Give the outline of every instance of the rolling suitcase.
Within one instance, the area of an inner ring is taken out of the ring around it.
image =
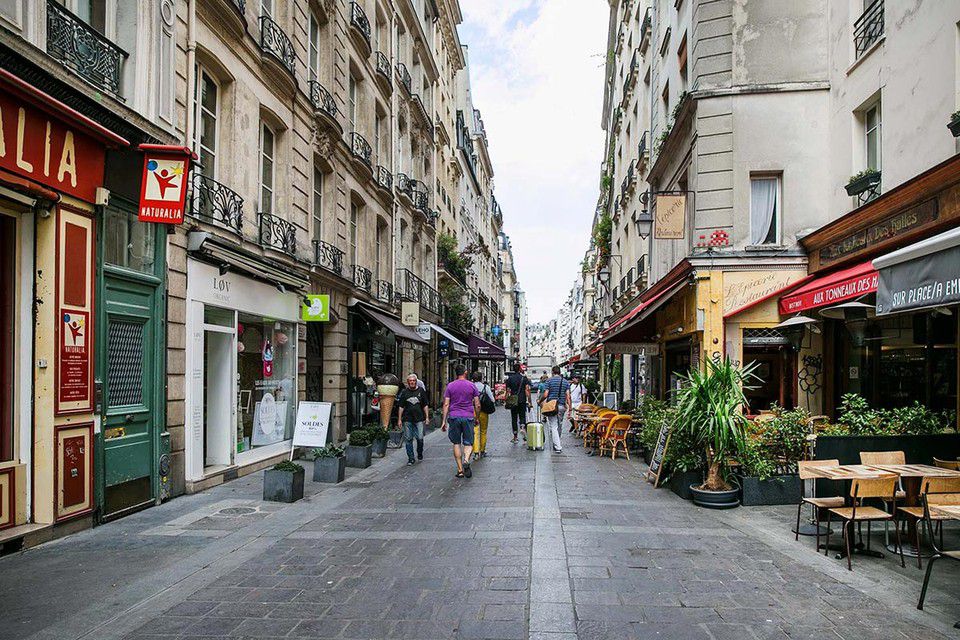
[[[528,449],[531,450],[542,451],[544,448],[544,431],[542,423],[538,422],[531,422],[526,425],[526,440]]]

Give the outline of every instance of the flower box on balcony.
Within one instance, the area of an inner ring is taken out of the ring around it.
[[[951,121],[946,125],[954,137],[960,137],[960,111],[952,113]]]
[[[867,169],[851,177],[845,188],[846,191],[849,196],[855,196],[879,184],[881,179],[881,173],[873,169]]]

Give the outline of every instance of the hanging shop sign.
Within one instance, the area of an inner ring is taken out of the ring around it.
[[[418,302],[406,301],[401,303],[401,323],[406,326],[415,327],[420,324],[420,308]]]
[[[166,224],[179,224],[183,222],[191,154],[188,149],[181,147],[171,147],[159,145],[140,145],[140,149],[144,151],[144,160],[138,217],[139,221]]]
[[[882,268],[879,272],[876,310],[878,316],[905,311],[931,308],[952,305],[960,303],[960,245],[916,259]]]
[[[428,322],[422,322],[414,329],[419,336],[425,341],[429,341],[431,337],[432,329],[432,325]]]
[[[682,240],[685,236],[686,194],[657,194],[656,199],[654,234],[655,239],[676,240]]]
[[[301,307],[301,319],[306,322],[328,322],[330,318],[330,294],[320,294],[314,295],[306,295]]]
[[[296,420],[292,445],[294,447],[300,446],[314,448],[321,448],[326,446],[328,433],[334,405],[329,402],[314,402],[302,401],[298,403]]]

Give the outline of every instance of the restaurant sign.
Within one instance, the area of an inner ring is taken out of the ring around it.
[[[656,195],[656,205],[654,217],[654,239],[664,239],[668,240],[683,239],[685,235],[686,215],[686,194],[672,194],[664,193]]]
[[[848,235],[820,249],[818,255],[821,266],[836,261],[857,253],[867,248],[906,234],[937,220],[939,216],[939,207],[937,198],[931,198]]]
[[[780,300],[780,313],[784,315],[794,313],[827,305],[835,304],[859,297],[877,291],[878,283],[878,275],[875,270],[838,281],[832,281],[821,287],[814,287],[802,289],[800,294],[785,296]]]
[[[905,311],[932,308],[960,303],[960,247],[954,247],[924,257],[889,266],[880,270],[876,310],[878,316]]]

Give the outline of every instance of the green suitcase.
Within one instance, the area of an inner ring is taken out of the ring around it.
[[[542,423],[538,422],[531,422],[526,425],[526,436],[527,446],[529,450],[542,451],[544,448],[544,429]]]

